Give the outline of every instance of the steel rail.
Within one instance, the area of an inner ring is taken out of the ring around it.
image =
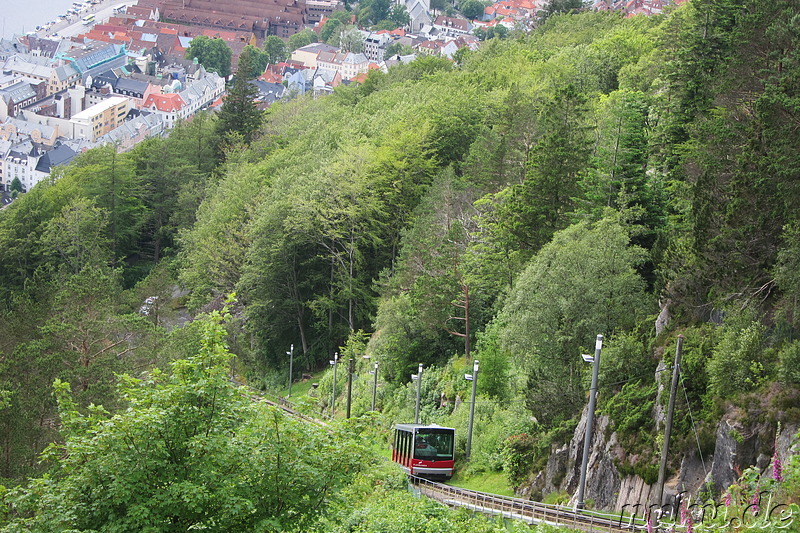
[[[534,523],[542,523],[554,526],[570,528],[588,532],[628,533],[646,530],[646,522],[640,518],[583,510],[510,497],[491,494],[473,490],[459,488],[409,475],[410,484],[418,493],[452,507],[460,507],[487,514]]]

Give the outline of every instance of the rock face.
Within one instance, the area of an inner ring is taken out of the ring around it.
[[[710,491],[716,495],[723,493],[738,477],[743,470],[755,464],[763,475],[772,476],[771,465],[773,446],[782,462],[787,462],[789,456],[800,452],[800,444],[794,438],[800,429],[800,425],[786,425],[777,436],[768,426],[744,427],[736,421],[736,412],[724,415],[717,428],[714,456],[701,458],[695,453],[683,456],[679,471],[665,482],[663,501],[669,501],[682,492],[695,495],[702,491]],[[637,476],[622,476],[614,463],[626,460],[625,452],[619,444],[616,434],[610,431],[608,417],[600,414],[596,419],[590,450],[584,499],[592,502],[592,507],[616,512],[647,508],[655,496],[653,487]],[[550,492],[565,491],[572,495],[569,505],[576,505],[588,408],[585,409],[570,442],[560,447],[553,448],[545,470],[539,472],[531,484],[519,490],[520,494],[538,500]]]
[[[593,500],[594,508],[608,508],[614,505],[620,485],[620,476],[614,464],[614,459],[619,458],[622,451],[618,444],[616,436],[613,432],[607,442],[605,436],[608,430],[610,422],[607,416],[601,415],[596,417],[591,443],[587,471],[584,500]],[[569,446],[569,454],[567,462],[567,472],[560,487],[573,495],[569,505],[574,505],[580,478],[580,470],[583,453],[583,445],[588,419],[588,406],[584,411]]]

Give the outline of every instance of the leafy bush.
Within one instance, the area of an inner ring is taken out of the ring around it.
[[[795,385],[800,384],[800,341],[795,341],[782,348],[778,354],[779,365],[778,372],[780,378],[786,385]]]
[[[650,447],[653,442],[653,424],[652,411],[655,404],[656,390],[656,384],[644,385],[639,381],[626,383],[619,393],[609,398],[602,409],[611,418],[614,430],[618,433],[621,442],[627,446],[635,446],[640,449]]]
[[[714,350],[711,358],[708,362],[707,369],[709,380],[709,390],[712,394],[721,398],[729,398],[739,393],[754,390],[766,379],[766,368],[762,360],[766,342],[765,333],[765,327],[759,322],[754,320],[740,327],[737,323],[724,326],[721,340]]]
[[[536,446],[536,441],[535,437],[527,433],[516,434],[511,436],[505,441],[503,450],[504,464],[504,468],[512,485],[517,486],[523,483],[527,478],[532,469],[534,463]]]

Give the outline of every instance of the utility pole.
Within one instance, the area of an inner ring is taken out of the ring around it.
[[[376,403],[376,392],[377,388],[378,370],[378,365],[377,361],[374,365],[374,369],[371,373],[373,374],[373,381],[372,398],[371,411],[375,411]]]
[[[599,369],[600,356],[603,340],[603,334],[598,334],[596,339],[595,354],[593,357],[589,355],[582,354],[583,360],[593,363],[593,371],[590,392],[588,411],[580,476],[576,508],[583,509],[585,505],[584,499],[584,495],[589,452],[592,437],[594,412],[596,403]]]
[[[420,397],[421,393],[421,386],[423,371],[423,365],[419,364],[418,370],[418,374],[414,375],[412,373],[412,380],[416,379],[417,381],[416,401],[415,410],[415,416],[414,423],[417,424],[419,423]]]
[[[352,380],[355,369],[355,360],[351,357],[349,360],[348,369],[347,392],[346,418],[350,419],[351,413],[352,386]]]
[[[293,344],[291,344],[289,352],[285,352],[290,356],[289,381],[288,379],[288,390],[287,399],[291,397],[292,378],[293,372]]]
[[[339,354],[335,351],[334,359],[329,361],[329,364],[333,365],[333,381],[332,388],[331,411],[331,419],[333,419],[335,415],[335,408],[336,386],[336,372]]]
[[[660,508],[662,502],[670,438],[672,427],[675,399],[680,371],[680,366],[682,354],[682,347],[684,339],[684,335],[678,335],[677,340],[677,344],[671,384],[670,395],[665,423],[665,432],[663,441],[655,495],[657,499],[654,503],[658,504]]]
[[[479,365],[479,360],[474,360],[473,369],[473,374],[465,374],[465,379],[472,381],[472,388],[470,408],[469,416],[468,429],[465,459],[469,461],[471,452],[471,448],[473,428],[474,413],[476,397],[476,390]]]

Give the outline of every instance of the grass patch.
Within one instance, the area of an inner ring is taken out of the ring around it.
[[[318,383],[319,381],[319,377],[311,377],[313,378],[305,381],[296,382],[292,384],[291,395],[288,399],[297,399],[307,395],[312,388],[313,384]],[[288,390],[286,387],[281,391],[278,392],[282,395],[287,394]]]
[[[485,492],[497,495],[514,497],[514,493],[508,482],[507,478],[504,472],[485,472],[466,478],[462,477],[462,473],[457,473],[448,484],[460,488]]]

